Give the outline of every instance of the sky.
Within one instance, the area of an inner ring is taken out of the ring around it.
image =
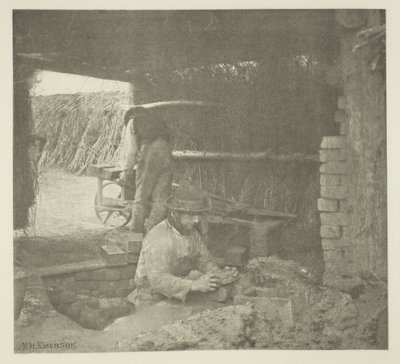
[[[81,93],[105,91],[129,91],[129,84],[124,82],[114,81],[70,74],[46,71],[39,71],[37,75],[37,82],[33,87],[31,91],[32,96],[58,94],[68,94]]]

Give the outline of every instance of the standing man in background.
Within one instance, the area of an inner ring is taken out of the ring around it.
[[[135,188],[135,192],[132,210],[131,230],[140,233],[146,233],[154,226],[166,218],[167,213],[167,209],[164,204],[165,200],[171,195],[172,187],[173,170],[172,159],[172,149],[166,123],[158,114],[139,107],[134,109],[135,113],[128,111],[125,117],[125,122],[127,122],[127,127],[125,139],[130,144],[124,171],[121,175],[120,181],[128,185],[130,176],[134,175],[133,168],[136,168]]]

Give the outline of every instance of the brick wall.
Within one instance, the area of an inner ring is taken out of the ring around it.
[[[347,150],[347,137],[343,135],[338,136],[327,136],[323,138],[320,151],[320,174],[321,196],[318,200],[318,209],[320,213],[320,232],[325,263],[324,284],[330,284],[338,279],[349,277],[353,276],[353,248],[351,243],[348,208],[348,179],[349,167],[346,160]],[[341,123],[346,119],[340,119]]]

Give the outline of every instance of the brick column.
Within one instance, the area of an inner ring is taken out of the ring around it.
[[[328,136],[323,138],[321,145],[320,156],[320,171],[321,196],[318,200],[318,209],[320,212],[320,218],[321,224],[320,231],[325,264],[324,283],[329,285],[338,280],[353,276],[353,251],[348,229],[349,219],[347,208],[348,186],[348,165],[346,161],[346,155],[347,141],[346,136]]]

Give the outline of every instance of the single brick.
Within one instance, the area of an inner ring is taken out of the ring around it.
[[[347,214],[345,213],[337,213],[331,212],[333,213],[321,213],[320,215],[321,225],[338,225],[343,226],[348,225],[349,221],[347,220],[349,219]]]
[[[345,147],[347,144],[347,138],[343,136],[326,136],[322,138],[321,147],[322,149],[341,148]]]
[[[322,238],[337,238],[337,239],[341,237],[341,231],[342,227],[340,226],[328,226],[324,225],[320,227],[320,234]]]
[[[100,251],[100,256],[110,265],[122,265],[126,264],[128,256],[127,253],[117,246],[113,244],[105,244],[107,245],[102,245]]]
[[[338,109],[342,109],[342,110],[346,108],[347,106],[346,98],[343,96],[339,96],[338,99]]]
[[[229,293],[229,289],[225,287],[219,287],[217,291],[215,293],[215,297],[214,299],[219,302],[223,302],[227,301],[230,297]]]
[[[327,211],[334,212],[338,210],[339,203],[338,200],[327,199],[323,198],[319,198],[317,202],[319,211]]]
[[[90,295],[94,297],[98,297],[99,295],[99,290],[97,289],[93,290],[91,290],[90,293]]]
[[[347,174],[348,172],[348,166],[347,162],[343,161],[328,161],[330,162],[322,163],[320,166],[320,172],[326,174]]]
[[[329,239],[325,238],[321,240],[322,247],[324,251],[342,249],[349,249],[351,248],[351,244],[349,240],[345,239]]]
[[[347,116],[345,111],[341,109],[337,110],[336,110],[334,114],[334,121],[337,123],[342,123],[346,121]]]
[[[126,280],[110,281],[100,281],[99,284],[99,289],[106,289],[110,288],[114,289],[125,288],[129,288],[129,280],[125,279]]]
[[[339,131],[342,136],[345,136],[349,135],[349,130],[350,126],[349,125],[349,121],[345,120],[347,121],[342,122],[340,125]]]
[[[250,286],[252,287],[244,288],[244,290],[243,294],[249,296],[256,296],[256,292],[257,288],[254,286]]]
[[[73,285],[70,287],[76,290],[93,290],[98,289],[98,281],[75,281]]]
[[[131,264],[126,265],[126,266],[118,268],[120,270],[121,274],[121,279],[129,279],[134,277],[136,269],[136,265],[132,264]]]
[[[139,259],[139,256],[141,255],[134,253],[129,253],[128,256],[127,262],[130,263],[138,263]]]
[[[90,272],[90,279],[96,281],[101,280],[105,280],[106,278],[106,273],[107,269],[104,268],[100,269],[94,270]]]
[[[347,186],[321,186],[321,197],[325,199],[337,199],[339,200],[346,199],[348,194],[347,191]]]
[[[140,253],[142,246],[142,240],[131,240],[129,241],[128,242],[128,251],[129,253],[133,253],[140,254]]]
[[[84,289],[82,290],[78,290],[77,293],[79,295],[91,296],[91,290]]]
[[[327,174],[321,174],[320,177],[320,184],[326,186],[324,185],[331,186],[336,186],[340,185],[341,181],[341,175]]]
[[[99,289],[99,296],[109,297],[117,297],[119,296],[116,289],[110,288]]]
[[[248,248],[239,246],[229,247],[228,249],[225,256],[225,261],[226,265],[231,266],[235,266],[240,267],[246,264],[248,259]]]
[[[59,301],[62,303],[71,303],[76,301],[77,299],[77,295],[72,291],[67,290],[62,292],[61,292],[59,297]]]
[[[90,273],[89,271],[85,271],[83,272],[79,272],[75,273],[75,280],[89,280],[90,278]]]
[[[134,288],[118,288],[116,291],[117,295],[120,297],[125,297],[127,296],[132,292]]]
[[[319,151],[320,161],[320,162],[339,161],[343,161],[347,159],[346,153],[344,148],[340,149],[322,149]]]
[[[343,226],[342,229],[342,235],[344,239],[352,240],[352,229],[351,225],[347,226]]]
[[[106,270],[105,280],[111,281],[115,281],[120,280],[122,275],[120,270],[119,267],[117,268],[111,268]]]
[[[344,186],[350,185],[349,184],[349,176],[347,175],[341,175],[340,178],[340,184]]]
[[[342,212],[349,212],[349,205],[348,200],[340,200],[339,203],[339,211]]]
[[[111,306],[112,307],[117,307],[121,306],[122,302],[122,297],[114,297],[109,299]]]
[[[129,279],[128,284],[130,289],[132,289],[132,290],[136,288],[135,280],[133,279]]]
[[[111,303],[109,298],[103,297],[98,299],[99,307],[102,308],[107,308],[112,307]]]

